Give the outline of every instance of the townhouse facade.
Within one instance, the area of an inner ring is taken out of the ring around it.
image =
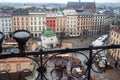
[[[61,13],[57,13],[56,16],[56,28],[55,32],[58,33],[65,32],[66,34],[66,28],[65,30],[66,26],[66,16],[65,16],[60,12]]]
[[[4,33],[5,35],[5,39],[11,38],[10,37],[9,33],[10,34],[12,30],[12,19],[11,14],[5,13],[0,13],[0,31]]]
[[[120,51],[119,47],[118,49],[111,49],[108,51],[108,55],[109,61],[112,67],[117,71],[116,68],[119,67]],[[120,44],[120,26],[115,26],[111,28],[109,32],[109,44]],[[118,66],[116,66],[116,62],[118,61]]]
[[[120,44],[120,26],[115,26],[117,27],[112,27],[109,34],[109,44]],[[112,60],[113,58],[115,62],[116,60],[120,59],[120,49],[111,49],[110,51],[109,49],[109,54],[112,58]]]
[[[46,15],[46,23],[45,23],[47,27],[48,28],[52,29],[55,33],[56,25],[56,13],[52,12],[47,12]]]
[[[20,9],[19,10],[13,11],[12,16],[12,26],[13,32],[17,30],[28,30],[29,32],[29,20],[28,11]]]
[[[66,36],[86,36],[93,36],[94,34],[98,34],[102,33],[107,29],[106,26],[106,15],[104,14],[98,14],[91,11],[85,11],[81,9],[82,10],[65,10],[62,12],[33,12],[29,12],[25,10],[20,9],[20,10],[13,11],[12,16],[11,18],[9,15],[9,20],[8,17],[5,19],[8,19],[3,21],[2,18],[0,18],[1,22],[1,31],[5,32],[5,29],[9,29],[6,27],[11,27],[8,32],[5,33],[11,32],[11,33],[17,30],[27,30],[31,32],[33,37],[34,38],[38,38],[44,30],[48,29],[49,28],[53,30],[54,32],[60,34],[58,33],[64,32]]]
[[[106,15],[104,14],[93,14],[93,23],[92,21],[93,27],[92,26],[93,33],[97,34],[102,33],[104,33],[107,28],[106,27],[106,20],[105,22],[106,18]]]
[[[98,14],[94,13],[91,11],[77,10],[64,10],[64,13],[66,17],[66,28],[65,28],[66,30],[69,34],[69,36],[86,36],[84,35],[89,36],[94,36],[92,35],[102,33],[107,29],[106,26],[106,20],[105,22],[106,15],[104,14]]]
[[[93,13],[88,11],[79,11],[78,14],[78,21],[77,19],[78,22],[77,29],[79,33],[80,36],[91,35],[92,31],[92,28],[93,24],[92,26],[93,17]]]
[[[70,36],[77,36],[79,33],[77,29],[77,14],[68,14],[66,17],[66,28],[65,28],[69,35]]]
[[[41,36],[41,34],[45,29],[46,31],[46,24],[45,26],[46,20],[46,14],[43,12],[29,12],[29,29],[31,30],[29,30],[31,33],[33,38],[37,38]]]

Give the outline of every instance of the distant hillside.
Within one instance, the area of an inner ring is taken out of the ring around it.
[[[115,8],[113,7],[120,7],[120,3],[97,3],[97,5],[96,3],[97,7],[103,7],[104,6],[111,7]]]
[[[50,6],[51,5],[59,7],[66,7],[67,3],[66,4],[56,3],[0,3],[0,7],[7,6],[20,6],[27,5],[35,7],[36,6]],[[114,8],[115,7],[120,7],[120,3],[96,3],[97,7],[105,7],[103,6],[112,7]]]
[[[42,6],[42,5],[46,6],[51,5],[55,6],[59,6],[62,7],[60,6],[65,7],[67,5],[65,4],[53,3],[0,3],[0,6],[21,6],[25,5],[34,6],[34,7],[37,6]]]

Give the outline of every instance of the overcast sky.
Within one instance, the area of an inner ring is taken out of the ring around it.
[[[76,2],[80,0],[1,0],[0,0],[0,4],[2,2],[28,2],[41,3],[67,3],[69,1],[69,2],[74,1]],[[112,3],[116,2],[116,3],[120,2],[120,0],[81,0],[83,2],[94,2],[94,1],[98,3],[105,2],[114,2]]]

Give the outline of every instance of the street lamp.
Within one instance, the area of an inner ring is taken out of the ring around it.
[[[31,33],[29,31],[25,30],[18,30],[13,33],[13,37],[17,42],[19,46],[20,53],[24,53],[25,51],[25,45],[29,38],[31,38]]]
[[[5,37],[5,36],[1,31],[0,33],[0,54],[2,51],[2,44],[3,40]]]

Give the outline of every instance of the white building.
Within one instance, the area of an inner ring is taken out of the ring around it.
[[[54,48],[56,47],[58,43],[58,39],[56,35],[51,29],[46,29],[48,30],[44,30],[44,31],[41,35],[41,45],[42,47],[47,49]]]
[[[93,14],[93,30],[92,28],[93,32],[93,33],[97,34],[95,33],[100,33],[100,32],[105,30],[106,22],[105,20],[106,16],[105,14]]]
[[[11,14],[5,13],[0,13],[0,31],[4,33],[5,35],[5,37],[6,39],[10,37],[10,35],[9,35],[12,31],[12,19]]]
[[[113,13],[116,14],[120,14],[120,10],[114,10]]]
[[[77,24],[78,26],[77,21],[78,13],[74,10],[64,10],[63,12],[66,17],[66,28],[65,28],[68,33],[69,36],[76,36],[77,34]]]
[[[71,14],[72,15],[76,15],[74,14],[78,15],[77,14],[76,10],[72,9],[72,10],[67,9],[69,10],[64,9],[66,10],[63,10],[63,12],[65,16],[69,14],[70,15]]]
[[[30,12],[29,15],[29,21],[30,27],[30,31],[32,34],[34,38],[36,38],[40,37],[40,36],[44,29],[45,31],[46,29],[46,25],[45,27],[46,19],[46,14],[43,12]]]

